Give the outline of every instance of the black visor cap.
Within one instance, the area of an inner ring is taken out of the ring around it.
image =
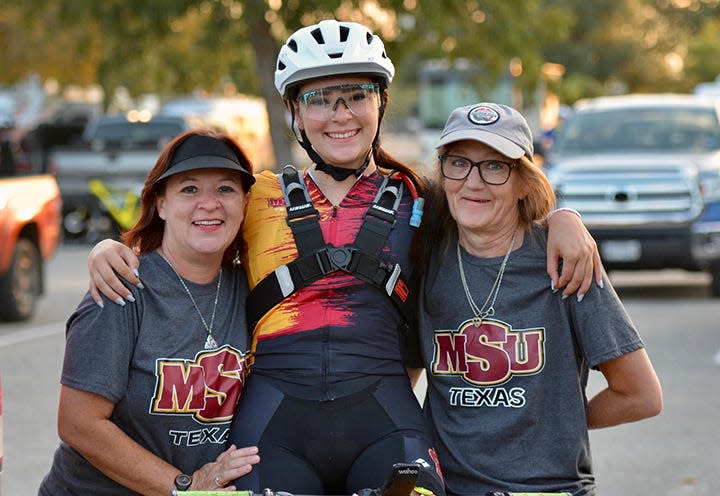
[[[244,175],[249,187],[255,182],[255,178],[248,170],[244,168],[235,152],[226,142],[221,139],[208,136],[195,135],[185,140],[174,152],[168,168],[154,183],[173,175],[191,170],[215,168],[234,170]]]

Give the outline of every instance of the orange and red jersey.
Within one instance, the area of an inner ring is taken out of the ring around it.
[[[401,343],[402,316],[385,293],[347,272],[336,271],[291,295],[277,305],[260,320],[253,333],[252,348],[254,355],[253,372],[292,385],[294,394],[314,399],[326,399],[350,393],[374,380],[379,376],[404,374]],[[246,270],[250,289],[276,268],[297,258],[298,253],[292,233],[286,221],[287,213],[282,190],[277,175],[266,171],[256,176],[257,181],[251,190],[243,231],[247,249],[242,262]],[[384,178],[378,171],[359,179],[339,205],[333,206],[308,174],[303,175],[311,199],[320,216],[319,221],[325,241],[337,247],[353,243],[368,207],[372,204]],[[408,224],[412,202],[410,195],[405,195],[398,208],[396,223],[380,256],[390,264],[399,263],[405,277],[409,277],[408,251],[414,230]]]

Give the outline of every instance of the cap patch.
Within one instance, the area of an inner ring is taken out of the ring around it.
[[[499,113],[494,109],[488,106],[479,105],[472,108],[468,113],[468,119],[473,123],[479,125],[489,125],[494,123],[498,121],[500,117]]]

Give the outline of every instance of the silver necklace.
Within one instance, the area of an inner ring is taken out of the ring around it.
[[[484,319],[489,316],[493,316],[495,312],[494,305],[498,295],[503,276],[508,260],[516,239],[517,229],[513,234],[508,250],[503,260],[495,280],[485,301],[481,309],[477,306],[473,299],[467,284],[466,277],[464,272],[461,254],[460,243],[459,238],[457,242],[457,253],[458,265],[462,283],[468,303],[474,315],[472,322],[475,327],[479,327]]]
[[[217,348],[218,344],[212,335],[212,331],[214,322],[221,284],[222,272],[222,267],[219,274],[211,319],[209,325],[208,325],[201,312],[192,294],[182,278],[171,263],[163,254],[159,255],[164,259],[174,272],[191,301],[203,324],[208,334],[204,347],[207,350]]]

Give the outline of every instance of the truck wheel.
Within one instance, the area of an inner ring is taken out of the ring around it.
[[[712,264],[710,272],[712,278],[711,283],[711,296],[715,298],[720,298],[720,264]]]
[[[27,320],[33,315],[37,299],[40,291],[41,275],[41,260],[38,248],[31,240],[24,238],[19,238],[16,245],[11,264],[6,274],[0,278],[0,320],[12,321]]]

